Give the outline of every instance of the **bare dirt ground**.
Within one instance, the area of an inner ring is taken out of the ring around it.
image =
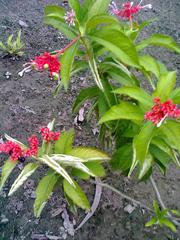
[[[71,113],[71,106],[79,90],[92,82],[90,75],[79,75],[74,77],[70,88],[67,93],[61,92],[56,100],[52,96],[56,83],[49,80],[48,76],[43,73],[32,72],[20,78],[17,73],[22,69],[22,65],[38,54],[60,48],[66,44],[67,40],[55,30],[43,24],[43,7],[48,4],[61,4],[62,1],[54,0],[0,0],[0,40],[5,40],[10,33],[15,33],[22,27],[23,40],[26,45],[23,57],[16,59],[0,57],[0,137],[3,137],[4,132],[22,141],[26,139],[31,133],[38,131],[39,127],[46,124],[55,116],[57,124],[57,130],[69,129],[73,124],[73,117]],[[14,174],[7,183],[4,189],[0,194],[0,240],[29,240],[33,239],[46,240],[50,239],[55,240],[61,239],[90,240],[170,240],[176,240],[180,239],[180,235],[171,233],[166,229],[150,229],[144,228],[144,224],[149,220],[150,214],[136,207],[131,214],[125,212],[124,208],[130,203],[108,190],[104,189],[102,199],[100,205],[93,218],[80,230],[73,237],[67,234],[61,215],[54,217],[52,210],[56,212],[64,205],[63,194],[58,190],[55,192],[45,208],[40,219],[35,219],[33,215],[33,210],[34,190],[41,171],[36,174],[11,198],[7,197],[8,190],[19,171],[18,167]],[[140,20],[148,18],[158,18],[156,23],[154,23],[144,32],[144,36],[152,32],[164,33],[173,36],[177,41],[180,40],[180,34],[179,30],[180,22],[179,14],[180,8],[180,4],[179,0],[174,0],[170,1],[164,0],[149,0],[144,3],[152,3],[155,10],[150,12],[146,12],[139,16]],[[109,172],[105,181],[134,198],[141,201],[151,207],[154,196],[150,183],[138,183],[131,179],[130,180],[119,174],[113,174]],[[180,181],[179,173],[172,165],[168,172],[166,178],[161,175],[157,172],[154,177],[158,181],[158,185],[163,198],[169,208],[174,209],[180,208],[180,191],[179,193]],[[93,146],[97,145],[98,137],[92,133],[93,124],[84,122],[81,130],[76,129],[76,144]],[[165,50],[157,47],[155,50],[148,50],[151,54],[156,56],[169,66],[170,69],[176,69],[179,77],[180,61],[180,57]],[[70,212],[70,220],[74,219],[78,223],[84,216],[83,212],[79,211],[74,217]],[[83,185],[92,200],[93,194],[93,187],[86,183]],[[28,26],[19,26],[19,20],[24,21]],[[4,75],[7,71],[12,75],[8,78]],[[0,157],[0,167],[2,165],[4,158]],[[50,234],[50,238],[46,237]]]

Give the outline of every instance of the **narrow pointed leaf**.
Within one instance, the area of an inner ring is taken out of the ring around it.
[[[57,162],[47,155],[45,155],[41,157],[38,159],[48,166],[54,170],[59,174],[65,178],[69,183],[73,185],[73,181],[65,169],[58,164]]]
[[[145,176],[152,166],[153,162],[153,158],[151,154],[147,154],[147,155],[141,167],[140,166],[140,170],[138,178],[141,179]]]
[[[93,56],[92,59],[89,60],[89,66],[93,75],[95,82],[99,88],[100,89],[103,91],[104,90],[103,87],[99,74],[95,59],[94,58]]]
[[[75,43],[70,47],[66,50],[61,59],[61,80],[63,85],[66,91],[68,88],[70,80],[70,76],[72,67],[74,60],[75,55],[77,50],[78,44],[78,42]]]
[[[2,167],[2,170],[0,184],[0,192],[3,187],[7,179],[17,164],[17,161],[14,161],[10,159],[8,159],[4,164]]]
[[[160,34],[153,34],[152,36],[144,40],[138,44],[137,49],[138,51],[143,49],[150,45],[159,46],[161,46],[169,49],[178,53],[180,53],[180,48],[178,44],[174,41],[174,39],[169,36],[164,35]]]
[[[34,216],[38,218],[40,216],[43,209],[45,205],[52,193],[55,185],[57,182],[59,178],[60,177],[53,172],[50,172],[49,174],[41,179],[36,189],[36,198],[34,204]]]
[[[11,195],[21,186],[24,184],[24,183],[28,178],[29,177],[34,173],[39,166],[39,164],[37,163],[30,163],[26,165],[18,177],[13,184],[10,190],[8,195],[10,196]]]

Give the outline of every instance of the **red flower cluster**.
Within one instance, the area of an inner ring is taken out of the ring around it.
[[[28,138],[29,148],[25,151],[24,155],[27,157],[31,156],[34,155],[32,156],[37,156],[38,151],[38,147],[39,143],[37,136],[33,135],[35,136],[32,136]]]
[[[58,140],[58,139],[60,135],[60,134],[59,132],[55,132],[49,131],[51,130],[47,127],[42,127],[41,129],[40,127],[40,132],[43,139],[44,140],[47,142],[52,141],[54,141]]]
[[[59,61],[56,56],[51,55],[47,52],[46,52],[42,55],[34,57],[36,58],[30,63],[38,70],[49,69],[50,75],[52,76],[56,76],[58,75],[60,71],[61,65]]]
[[[134,3],[132,2],[128,2],[124,3],[122,9],[118,9],[116,4],[114,3],[116,2],[112,2],[110,5],[112,14],[113,14],[121,18],[130,20],[131,21],[133,17],[133,15],[138,13],[141,9],[150,8],[148,9],[152,8],[152,5],[150,4],[142,6],[141,3],[143,1],[139,1],[141,2],[137,5],[135,5],[133,6]]]
[[[38,140],[36,136],[33,136],[28,139],[29,144],[29,148],[27,149],[23,149],[18,143],[11,141],[7,141],[4,143],[0,144],[0,153],[2,153],[9,154],[11,159],[14,161],[21,160],[23,158],[32,156],[36,156],[38,151]]]
[[[152,121],[153,123],[157,125],[158,124],[162,121],[166,119],[167,117],[178,118],[180,117],[180,109],[177,108],[177,105],[173,104],[173,102],[172,100],[168,100],[163,103],[161,103],[161,101],[159,97],[155,97],[157,98],[154,98],[154,105],[150,111],[145,114],[145,119],[148,120]]]

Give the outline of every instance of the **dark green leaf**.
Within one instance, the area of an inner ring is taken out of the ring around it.
[[[73,113],[79,112],[78,111],[82,105],[85,101],[93,98],[98,96],[99,90],[100,89],[96,86],[91,86],[93,87],[86,88],[81,90],[74,103],[73,108]]]
[[[133,153],[132,144],[127,144],[121,147],[113,154],[112,159],[110,162],[111,165],[114,170],[120,170],[124,172],[130,169],[132,162]]]

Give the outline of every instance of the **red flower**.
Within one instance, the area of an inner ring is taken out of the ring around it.
[[[138,13],[141,9],[150,8],[148,9],[152,8],[152,5],[150,4],[142,6],[141,3],[143,1],[139,1],[141,2],[137,5],[135,5],[133,6],[134,3],[132,2],[127,2],[123,4],[122,9],[118,9],[116,4],[114,3],[116,2],[112,2],[110,5],[111,10],[112,14],[116,15],[118,17],[132,21],[133,15]]]
[[[26,151],[25,149],[24,156],[28,157],[34,155],[32,156],[37,156],[38,151],[38,147],[39,143],[37,136],[32,136],[28,138],[29,146],[29,147]]]
[[[0,153],[2,153],[9,154],[11,159],[15,161],[22,157],[23,155],[23,150],[20,145],[12,141],[7,141],[7,142],[0,144]]]
[[[4,153],[10,155],[10,159],[14,161],[20,160],[18,161],[24,161],[25,159],[25,157],[36,156],[38,152],[38,140],[36,136],[33,136],[28,139],[29,144],[29,148],[27,149],[23,149],[18,143],[11,141],[7,141],[4,143],[0,144],[0,153]]]
[[[56,56],[51,55],[47,52],[46,51],[43,55],[37,56],[35,58],[32,62],[31,64],[38,70],[49,69],[50,75],[53,76],[57,76],[58,73],[59,75],[61,65],[59,61]]]
[[[145,114],[145,119],[148,120],[152,121],[153,123],[157,125],[166,119],[167,117],[178,118],[180,117],[180,109],[178,109],[176,104],[175,103],[174,105],[172,100],[168,100],[163,103],[161,103],[161,101],[159,97],[155,98],[154,99],[154,105],[151,110]]]
[[[58,140],[58,139],[60,135],[60,134],[59,132],[55,132],[49,131],[51,130],[47,127],[42,127],[41,129],[40,127],[40,132],[42,136],[43,140],[45,140],[47,142],[51,141],[55,141]]]

